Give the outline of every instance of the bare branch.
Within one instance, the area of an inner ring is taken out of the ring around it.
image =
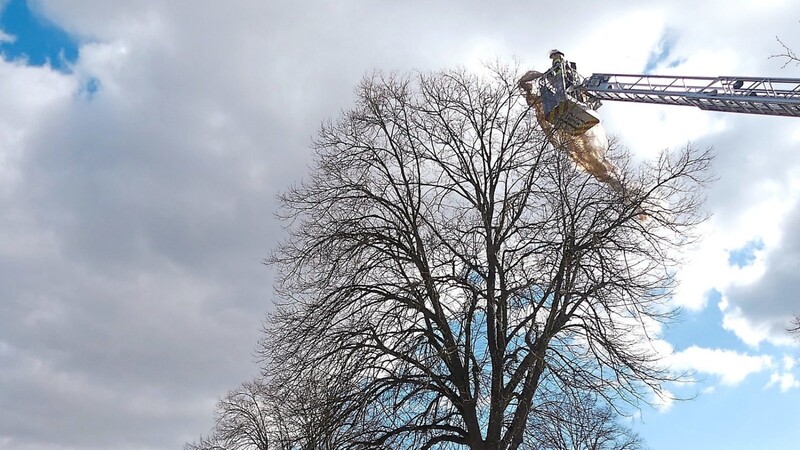
[[[784,60],[784,63],[781,68],[785,68],[790,64],[794,63],[795,66],[800,65],[800,57],[788,46],[779,38],[777,36],[776,39],[783,49],[783,53],[774,54],[769,57],[772,58],[776,58]]]
[[[800,315],[796,315],[792,321],[787,331],[791,333],[796,334],[800,339]]]

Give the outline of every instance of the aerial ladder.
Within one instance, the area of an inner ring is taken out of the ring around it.
[[[616,101],[670,105],[694,106],[703,110],[781,116],[800,117],[800,78],[779,78],[724,76],[715,77],[596,73],[586,78],[581,77],[577,72],[575,64],[563,59],[564,54],[554,49],[550,54],[554,64],[547,72],[528,77],[527,83],[538,83],[538,94],[546,120],[557,128],[574,136],[581,135],[600,122],[596,111],[604,101]]]
[[[545,72],[531,71],[524,74],[518,83],[546,136],[554,146],[563,149],[580,168],[619,192],[625,191],[616,168],[605,156],[608,144],[597,110],[604,100],[671,105],[695,106],[703,110],[781,116],[800,117],[800,79],[726,76],[713,77],[596,73],[584,79],[577,71],[575,63],[566,61],[559,50],[551,50],[552,67]]]

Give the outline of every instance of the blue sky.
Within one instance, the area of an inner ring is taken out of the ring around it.
[[[548,49],[559,48],[586,75],[596,72],[800,77],[799,68],[768,57],[782,50],[775,37],[800,50],[800,5],[780,0],[624,2],[551,2],[533,12],[529,2],[511,2],[504,8],[477,1],[428,4],[409,2],[327,2],[309,10],[293,1],[215,2],[0,0],[0,273],[0,450],[173,449],[209,430],[215,400],[259,372],[252,355],[271,299],[271,275],[260,263],[284,233],[273,217],[275,193],[303,178],[313,155],[308,143],[320,123],[352,104],[353,89],[365,72],[464,66],[478,71],[483,60],[520,58],[525,69],[546,67]],[[800,311],[798,264],[800,260],[800,134],[795,119],[709,113],[688,108],[606,103],[600,110],[605,127],[641,160],[687,144],[715,148],[717,181],[709,188],[707,206],[713,217],[704,225],[700,242],[687,254],[674,304],[683,308],[682,320],[660,331],[655,346],[673,350],[667,360],[678,369],[696,371],[697,383],[666,387],[678,395],[698,397],[655,409],[644,406],[633,424],[654,450],[795,448],[800,427],[800,346],[783,332],[791,315]]]
[[[10,60],[24,59],[26,63],[35,66],[47,64],[59,71],[65,71],[78,59],[78,43],[75,37],[69,35],[65,30],[31,9],[26,0],[9,0],[0,12],[0,29],[11,38],[4,42],[0,42],[0,49],[5,59]]]
[[[736,387],[719,387],[712,393],[702,394],[698,397],[675,405],[665,413],[645,413],[638,429],[653,449],[708,448],[743,449],[764,449],[795,448],[796,431],[800,426],[797,405],[800,400],[797,389],[784,394],[776,389],[765,388],[769,377],[753,376]],[[708,379],[703,386],[714,385],[714,381]]]
[[[672,53],[673,48],[678,38],[677,34],[671,30],[665,30],[658,43],[657,48],[651,52],[645,65],[643,73],[648,74],[653,73],[655,69],[664,67],[671,68],[677,67],[683,62],[679,57],[675,57]]]
[[[724,385],[718,376],[700,372],[696,373],[697,383],[683,388],[675,388],[673,392],[691,399],[678,402],[665,412],[645,410],[637,427],[653,449],[688,448],[719,448],[723,441],[725,449],[780,448],[792,448],[794,439],[792,430],[800,429],[800,414],[797,409],[800,399],[800,389],[793,389],[783,392],[770,385],[771,372],[765,371],[750,375],[739,384],[732,386]],[[710,291],[708,306],[700,311],[690,312],[684,311],[683,320],[665,331],[662,337],[673,345],[678,352],[693,346],[731,350],[749,355],[762,354],[774,355],[776,365],[780,365],[783,356],[797,358],[799,352],[795,349],[764,343],[757,350],[745,344],[732,331],[723,329],[723,314],[717,306],[720,299],[720,292]],[[782,430],[773,433],[768,430]]]

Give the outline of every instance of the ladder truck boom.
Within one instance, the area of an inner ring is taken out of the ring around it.
[[[597,110],[604,101],[618,101],[672,105],[695,106],[702,110],[779,116],[800,117],[800,79],[731,76],[713,77],[596,73],[585,79],[579,74],[575,63],[565,60],[563,52],[553,49],[549,54],[553,65],[545,72],[530,70],[517,81],[527,104],[552,145],[564,150],[578,167],[624,196],[628,191],[614,164],[605,157],[608,144]]]
[[[576,64],[565,60],[562,52],[554,50],[549,53],[553,65],[545,72],[528,71],[518,82],[529,97],[528,102],[540,105],[542,116],[547,123],[573,136],[580,136],[601,121],[596,111],[604,101],[617,101],[671,105],[695,106],[702,110],[779,116],[800,117],[800,78],[783,78],[727,76],[714,77],[631,74],[596,73],[584,79],[577,71]]]
[[[800,117],[800,79],[787,78],[735,77],[730,76],[714,77],[679,76],[624,74],[603,74],[593,74],[587,78],[576,88],[599,100],[623,101],[632,102],[674,105],[695,106],[704,110],[728,112]]]

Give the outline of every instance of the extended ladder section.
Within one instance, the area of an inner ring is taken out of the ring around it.
[[[594,74],[583,82],[580,88],[597,99],[606,100],[675,105],[695,106],[703,110],[800,117],[800,79],[783,78],[735,77],[684,77],[652,75],[600,74]]]

